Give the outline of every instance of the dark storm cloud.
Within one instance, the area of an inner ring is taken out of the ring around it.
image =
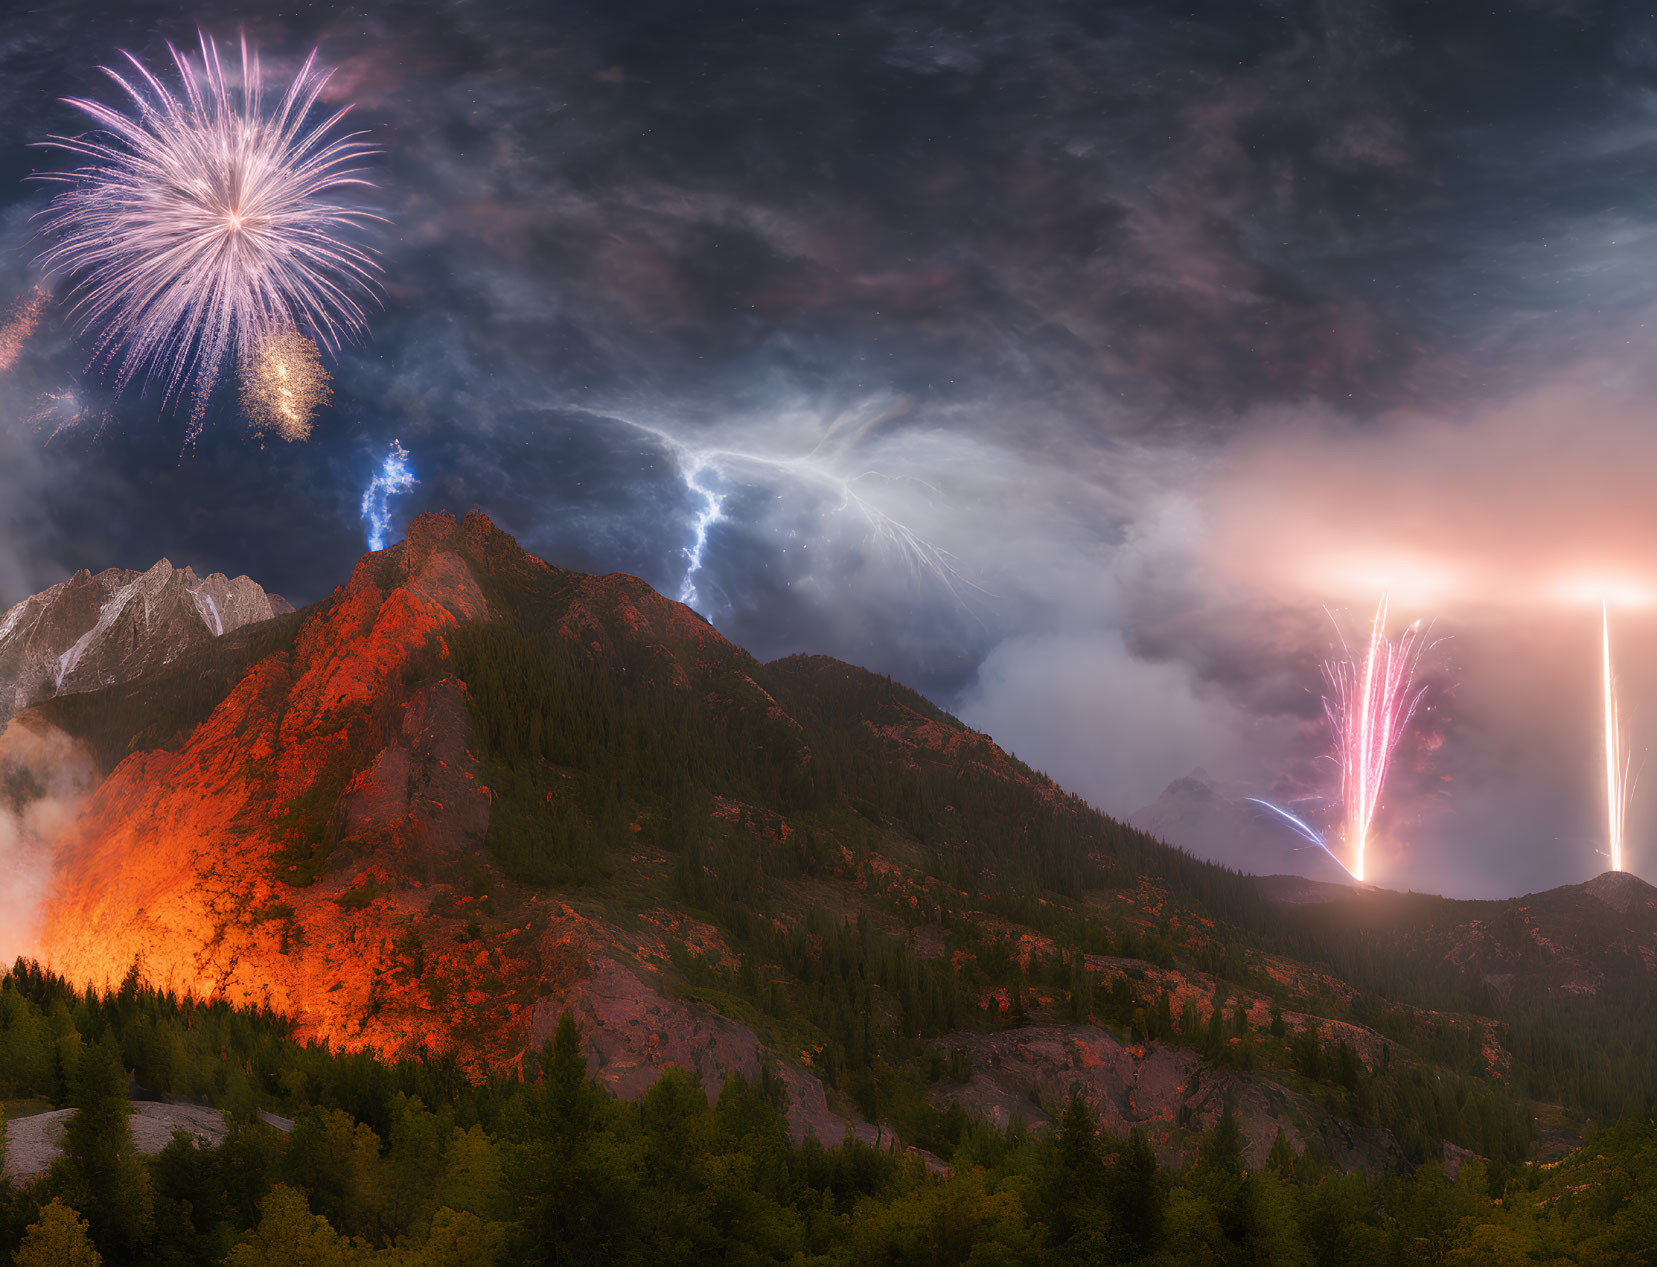
[[[286,15],[227,3],[209,15],[222,39],[241,29],[290,68],[315,43],[338,71],[329,95],[383,142],[378,203],[388,284],[373,339],[335,367],[335,401],[311,444],[258,448],[238,436],[234,399],[216,402],[207,437],[181,457],[182,422],[135,393],[112,403],[49,313],[23,367],[0,378],[0,599],[49,583],[73,567],[155,559],[248,573],[300,601],[341,580],[363,543],[356,502],[394,435],[410,448],[420,484],[396,509],[476,504],[555,562],[597,571],[626,569],[677,595],[698,513],[694,476],[724,500],[695,580],[701,606],[734,639],[765,655],[825,650],[914,682],[1111,809],[1129,811],[1199,761],[1243,776],[1313,781],[1327,600],[1363,604],[1218,567],[1218,508],[1249,507],[1261,453],[1319,447],[1317,472],[1345,470],[1405,415],[1451,430],[1555,383],[1640,362],[1656,282],[1657,24],[1621,8],[1537,3],[1497,16],[1466,5],[923,4],[691,6],[455,2],[315,7]],[[94,67],[118,46],[155,62],[198,16],[172,4],[61,4],[15,17],[0,40],[0,178],[18,191],[5,213],[0,305],[32,283],[26,221],[47,192],[21,178],[48,160],[25,143],[72,124],[55,97],[109,95]],[[1492,718],[1507,696],[1470,690],[1412,782],[1423,815],[1449,822],[1433,784],[1444,773],[1486,789],[1501,785]],[[1446,885],[1489,876],[1507,817],[1481,837],[1464,806],[1453,828],[1471,841],[1452,863]],[[40,424],[43,397],[70,391],[89,408],[75,425]],[[1294,479],[1271,480],[1261,513],[1306,506]]]

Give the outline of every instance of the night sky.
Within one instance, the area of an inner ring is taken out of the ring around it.
[[[361,491],[395,437],[421,481],[396,512],[480,507],[533,551],[568,568],[636,573],[760,656],[826,652],[908,682],[1108,812],[1127,815],[1198,766],[1235,793],[1274,796],[1332,822],[1319,667],[1340,627],[1360,632],[1385,588],[1401,623],[1432,621],[1425,710],[1403,747],[1371,860],[1377,882],[1468,895],[1515,894],[1604,870],[1598,704],[1599,596],[1610,595],[1636,769],[1657,735],[1657,434],[1650,352],[1657,320],[1657,16],[1575,0],[1464,4],[698,4],[670,3],[259,5],[15,4],[0,32],[0,309],[0,424],[0,604],[87,568],[175,563],[251,576],[300,604],[326,596],[365,548]],[[97,68],[126,49],[156,67],[202,23],[226,45],[244,31],[279,78],[315,47],[336,72],[328,94],[386,149],[373,170],[387,291],[370,339],[333,363],[335,397],[308,444],[249,440],[230,387],[215,396],[200,443],[183,446],[187,415],[134,388],[116,397],[53,301],[30,329],[25,301],[41,277],[33,218],[53,190],[26,177],[66,160],[29,143],[83,126],[61,96],[116,97]],[[1630,866],[1657,879],[1657,784],[1646,780],[1631,809]],[[686,589],[703,488],[722,502]]]

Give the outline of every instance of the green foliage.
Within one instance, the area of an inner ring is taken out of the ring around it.
[[[1045,1238],[1057,1261],[1086,1263],[1100,1260],[1109,1241],[1106,1198],[1108,1172],[1099,1151],[1097,1120],[1090,1106],[1078,1096],[1073,1098],[1059,1119],[1041,1157],[1037,1181],[1030,1189],[1029,1212],[1045,1227]]]
[[[674,950],[669,982],[753,1026],[777,1050],[800,1051],[834,1096],[956,1167],[945,1181],[914,1161],[848,1141],[790,1142],[774,1070],[712,1090],[672,1070],[637,1104],[619,1105],[588,1078],[573,1017],[516,1078],[469,1084],[448,1058],[386,1062],[297,1043],[283,1020],[126,987],[112,995],[81,995],[26,965],[0,984],[0,1094],[84,1105],[65,1162],[30,1194],[0,1194],[0,1251],[17,1244],[46,1194],[68,1195],[110,1262],[306,1261],[1123,1261],[1388,1262],[1504,1254],[1531,1232],[1492,1200],[1523,1179],[1532,1133],[1526,1097],[1543,1095],[1611,1117],[1626,1104],[1645,1114],[1657,1095],[1656,1010],[1634,970],[1594,1000],[1500,998],[1424,947],[1445,908],[1429,898],[1290,912],[1263,902],[1253,881],[1191,858],[1092,812],[892,681],[816,657],[760,666],[739,652],[594,649],[551,631],[558,581],[527,599],[483,576],[495,620],[454,630],[404,671],[403,687],[452,671],[467,683],[475,745],[492,798],[488,850],[511,885],[582,887],[606,903],[635,878],[619,861],[642,845],[671,855],[671,879],[649,894],[711,920],[736,956],[734,967]],[[1100,1139],[1089,1105],[1077,1098],[1036,1138],[933,1107],[936,1084],[973,1078],[957,1030],[1061,1021],[1198,1050],[1208,1064],[1265,1070],[1347,1120],[1392,1131],[1413,1168],[1375,1181],[1341,1178],[1279,1139],[1262,1174],[1248,1174],[1230,1114],[1204,1139],[1195,1166],[1169,1177],[1147,1138]],[[52,703],[57,721],[85,737],[106,765],[133,749],[181,743],[247,665],[290,644],[297,621],[224,640],[162,700],[150,684]],[[180,1138],[150,1164],[134,1159],[115,1083],[130,1068],[147,1088],[231,1109],[232,1135],[216,1150]],[[341,759],[280,811],[279,878],[302,885],[319,875],[339,837],[338,797],[353,770]],[[1592,1205],[1609,1262],[1649,1230],[1651,1207],[1611,1171],[1589,1195],[1561,1192],[1552,1245],[1593,1240],[1567,1213]],[[1263,974],[1260,950],[1325,965],[1359,987],[1356,997],[1307,998]],[[1391,1043],[1371,1070],[1348,1043],[1284,1021],[1284,1008],[1371,1026]],[[856,910],[782,904],[858,868]],[[1144,965],[1207,972],[1218,980],[1210,1008],[1150,971]],[[1435,1167],[1448,1140],[1491,1160],[1451,1185]],[[395,938],[398,972],[420,977],[430,950],[412,923]],[[1502,1081],[1490,1075],[1487,1027],[1468,1013],[1495,1017],[1514,1062]],[[1252,1030],[1235,986],[1271,997],[1270,1025]],[[1170,896],[1149,921],[1119,902],[1130,891]],[[365,717],[346,719],[351,751],[378,750]],[[1106,987],[1097,954],[1142,962]],[[258,1124],[260,1106],[296,1119],[291,1137]],[[339,899],[347,911],[379,896],[371,881]],[[289,925],[293,906],[276,901],[253,918]],[[923,954],[906,934],[923,924],[943,947]],[[1624,1170],[1645,1175],[1634,1131]],[[496,912],[481,879],[471,911]],[[524,894],[498,889],[502,912]]]
[[[507,876],[532,885],[591,881],[605,873],[608,849],[626,842],[635,823],[669,845],[685,843],[678,833],[695,820],[689,810],[712,793],[796,805],[806,790],[800,740],[793,727],[754,703],[736,702],[751,696],[731,665],[717,672],[711,686],[732,696],[716,708],[653,659],[601,660],[568,638],[554,638],[509,618],[457,630],[449,641],[451,667],[467,684],[474,729],[487,756],[486,779],[493,794],[488,844]]]
[[[51,1060],[44,1021],[18,992],[8,977],[0,987],[0,1098],[18,1098],[45,1093],[48,1089]]]
[[[77,1061],[70,1100],[76,1111],[64,1131],[62,1156],[54,1167],[56,1178],[67,1200],[86,1216],[96,1242],[121,1262],[135,1255],[144,1240],[152,1212],[151,1180],[138,1159],[128,1122],[127,1079],[115,1033],[107,1029],[99,1040],[89,1045]]]
[[[263,1201],[258,1226],[225,1258],[225,1267],[347,1267],[364,1259],[329,1224],[326,1219],[311,1212],[302,1193],[278,1183]]]
[[[39,1220],[29,1227],[12,1261],[16,1267],[99,1267],[103,1260],[92,1243],[87,1223],[59,1199],[53,1199],[40,1212]]]
[[[620,1103],[588,1078],[576,1021],[566,1013],[526,1080],[466,1081],[444,1059],[386,1062],[294,1042],[284,1022],[267,1014],[187,1003],[130,983],[112,994],[82,994],[24,964],[0,985],[3,1014],[44,1037],[65,1017],[76,1039],[67,1095],[79,1108],[62,1163],[27,1189],[0,1188],[0,1259],[25,1264],[227,1263],[230,1267],[458,1267],[462,1264],[765,1262],[1386,1264],[1649,1260],[1657,1217],[1657,1124],[1641,1117],[1595,1133],[1578,1153],[1548,1169],[1467,1163],[1455,1183],[1431,1160],[1401,1174],[1337,1176],[1278,1137],[1261,1172],[1246,1169],[1239,1123],[1228,1111],[1200,1141],[1195,1162],[1175,1175],[1162,1170],[1144,1133],[1119,1141],[1100,1134],[1092,1107],[1074,1097],[1049,1131],[1035,1135],[958,1122],[950,1175],[929,1174],[919,1161],[849,1140],[834,1146],[790,1139],[779,1080],[731,1078],[712,1101],[693,1077],[670,1068],[638,1103]],[[222,1105],[244,1090],[296,1118],[291,1136],[252,1120],[234,1123],[223,1145],[205,1149],[181,1134],[151,1162],[134,1158],[125,1119],[123,1051],[151,1060],[177,1036],[167,1061],[178,1086]],[[1329,1064],[1329,1094],[1343,1094],[1339,1049]],[[1397,1074],[1359,1069],[1356,1076],[1384,1089]],[[50,1082],[38,1059],[31,1080]]]
[[[1106,1187],[1106,1197],[1115,1243],[1125,1259],[1144,1257],[1154,1252],[1163,1240],[1169,1182],[1159,1168],[1154,1151],[1142,1130],[1134,1130],[1111,1164]]]

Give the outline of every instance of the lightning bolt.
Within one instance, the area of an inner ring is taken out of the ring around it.
[[[862,422],[848,439],[844,427],[833,428],[810,452],[797,456],[778,456],[735,447],[706,448],[690,445],[666,429],[630,419],[605,418],[648,435],[672,456],[684,485],[702,504],[691,526],[691,544],[683,549],[688,565],[680,590],[680,601],[693,604],[698,595],[696,577],[704,565],[709,528],[728,519],[724,512],[726,495],[710,485],[709,475],[728,480],[748,476],[767,484],[785,483],[821,490],[836,499],[828,514],[855,516],[865,527],[864,542],[907,568],[912,577],[939,585],[972,619],[979,619],[971,599],[990,593],[965,574],[955,557],[876,504],[868,490],[877,483],[909,483],[941,496],[940,490],[922,480],[891,476],[869,468],[847,476],[838,461],[882,419]]]
[[[692,529],[693,537],[691,545],[685,549],[687,568],[679,593],[679,601],[694,607],[699,599],[695,578],[701,568],[709,531],[713,525],[723,520],[724,496],[700,482],[705,471],[710,470],[710,463],[704,459],[695,459],[688,465],[681,467],[681,475],[688,490],[703,500],[703,507],[693,522]]]
[[[369,524],[368,543],[371,551],[378,551],[384,548],[390,525],[390,499],[412,489],[417,482],[408,464],[409,452],[394,438],[389,452],[364,492],[361,504],[361,517]]]
[[[1289,822],[1299,835],[1324,852],[1351,877],[1352,873],[1328,847],[1320,834],[1296,815],[1266,800],[1255,797],[1244,797],[1245,801],[1262,806],[1274,812]]]

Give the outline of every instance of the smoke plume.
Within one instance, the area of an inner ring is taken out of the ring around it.
[[[51,884],[56,848],[80,812],[97,776],[90,762],[67,735],[53,727],[32,721],[13,721],[0,730],[0,964],[10,964],[17,956],[34,954],[40,909]]]

